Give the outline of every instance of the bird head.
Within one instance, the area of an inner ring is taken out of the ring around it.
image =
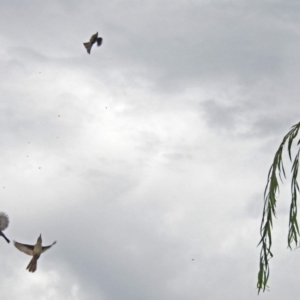
[[[40,236],[39,236],[37,241],[41,243],[42,243],[42,237],[40,233]]]

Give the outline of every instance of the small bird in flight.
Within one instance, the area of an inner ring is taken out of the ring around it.
[[[7,214],[3,212],[0,212],[0,235],[8,242],[6,243],[10,243],[10,240],[6,237],[2,231],[3,231],[8,227],[9,223],[9,219]]]
[[[96,33],[95,34],[91,36],[90,41],[86,43],[83,43],[83,44],[85,47],[88,53],[90,54],[91,49],[94,43],[95,44],[97,41],[97,46],[100,46],[102,43],[102,38],[100,37],[98,37],[98,32]]]
[[[30,272],[35,272],[37,267],[37,261],[42,253],[49,249],[50,248],[55,244],[56,244],[56,241],[51,244],[52,245],[46,246],[42,246],[42,239],[41,235],[40,235],[37,240],[36,244],[34,245],[30,245],[19,243],[15,241],[14,242],[15,247],[19,250],[33,257],[28,265],[26,269],[27,270]]]

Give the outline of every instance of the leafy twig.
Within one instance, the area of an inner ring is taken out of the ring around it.
[[[278,176],[282,182],[282,175],[286,178],[282,157],[282,152],[287,141],[288,143],[288,152],[290,160],[292,161],[291,148],[294,140],[297,135],[300,128],[300,122],[295,124],[285,136],[276,153],[268,174],[268,179],[264,194],[264,206],[260,231],[261,238],[258,245],[261,245],[260,260],[257,287],[259,292],[266,289],[270,273],[269,261],[273,256],[271,251],[272,241],[272,231],[273,223],[272,218],[276,216],[276,202],[279,191],[279,187]],[[297,180],[299,165],[299,159],[300,149],[299,149],[293,163],[291,171],[292,172],[291,191],[292,199],[291,199],[289,223],[288,242],[288,246],[291,250],[294,241],[296,248],[298,244],[299,229],[297,221],[297,197],[299,190],[299,186]],[[297,144],[299,146],[300,139]]]

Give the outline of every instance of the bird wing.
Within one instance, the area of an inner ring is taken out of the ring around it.
[[[56,245],[56,241],[51,244],[52,245],[42,247],[42,253],[46,251],[51,248],[55,243]]]
[[[15,241],[14,242],[14,246],[19,250],[22,252],[31,256],[33,256],[33,252],[34,246],[32,245],[30,245],[19,243]]]
[[[8,227],[9,223],[9,219],[7,214],[3,212],[0,212],[0,230],[4,230]]]

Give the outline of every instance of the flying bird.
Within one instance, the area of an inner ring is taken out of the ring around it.
[[[102,38],[100,37],[98,37],[98,32],[96,33],[95,34],[91,36],[90,41],[86,43],[83,43],[83,44],[85,47],[88,53],[90,54],[91,49],[93,45],[97,42],[97,46],[100,46],[102,43]]]
[[[42,253],[49,249],[55,244],[56,244],[56,241],[51,244],[52,245],[46,246],[42,246],[42,236],[40,235],[37,240],[36,244],[34,245],[30,245],[19,243],[15,241],[14,242],[15,247],[19,250],[33,257],[28,265],[26,269],[27,270],[30,272],[35,272],[37,268],[37,261]]]
[[[9,219],[7,214],[3,212],[0,212],[0,235],[8,242],[6,243],[10,243],[10,240],[6,237],[2,231],[3,231],[8,227],[9,223]]]

